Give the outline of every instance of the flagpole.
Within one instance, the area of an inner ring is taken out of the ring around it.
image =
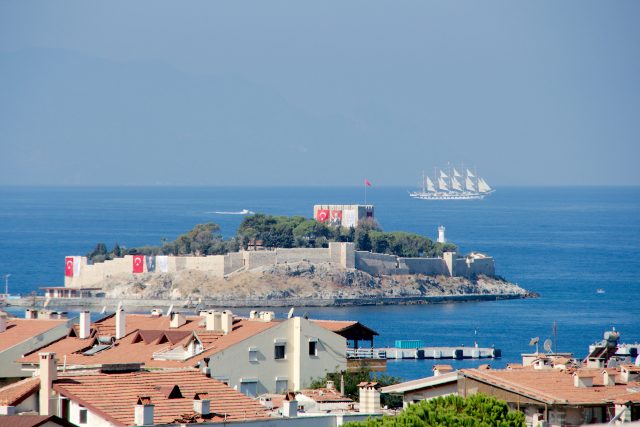
[[[365,203],[363,204],[367,205],[367,185],[365,180],[364,185],[364,189],[365,199]]]

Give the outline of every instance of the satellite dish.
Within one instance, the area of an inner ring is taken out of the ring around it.
[[[537,345],[539,341],[539,337],[535,337],[531,339],[529,344],[530,346]]]
[[[552,342],[550,339],[546,339],[544,342],[543,346],[544,350],[551,354],[552,351]]]
[[[293,307],[289,310],[287,318],[289,319],[293,317],[294,311],[294,307]]]

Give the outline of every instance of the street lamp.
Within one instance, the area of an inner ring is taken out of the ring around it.
[[[11,274],[6,274],[4,275],[5,279],[5,293],[8,298],[9,295],[8,284],[9,276],[10,278]]]

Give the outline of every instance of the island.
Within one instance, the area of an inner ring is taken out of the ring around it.
[[[528,298],[537,295],[495,274],[494,258],[476,251],[461,256],[456,245],[444,240],[444,227],[440,227],[437,242],[412,232],[384,232],[373,217],[373,206],[367,205],[321,205],[314,207],[314,218],[254,214],[245,216],[234,237],[222,238],[218,224],[200,224],[171,242],[163,238],[162,245],[127,248],[116,243],[110,251],[103,242],[85,256],[68,256],[65,260],[65,286],[44,289],[52,306],[69,305],[100,306],[111,301],[121,301],[129,306],[154,307],[171,304],[190,307],[329,306],[391,304],[419,304],[456,301]]]

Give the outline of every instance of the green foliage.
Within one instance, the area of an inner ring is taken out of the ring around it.
[[[315,389],[325,387],[328,380],[333,381],[335,386],[339,389],[342,375],[344,382],[345,396],[357,401],[359,398],[359,391],[357,385],[362,382],[374,381],[378,382],[381,386],[386,386],[402,382],[401,378],[383,374],[375,374],[369,369],[365,367],[355,372],[333,373],[329,373],[324,377],[314,379],[309,388]],[[381,404],[390,408],[402,407],[402,400],[401,396],[387,395],[381,395]]]
[[[264,246],[270,248],[286,248],[301,247],[316,248],[327,247],[330,241],[347,242],[354,242],[357,250],[391,254],[404,257],[431,257],[442,256],[443,251],[456,249],[456,245],[435,243],[428,238],[414,233],[396,232],[384,233],[374,218],[367,218],[360,221],[357,228],[331,227],[312,219],[308,219],[301,216],[277,216],[257,214],[245,217],[239,226],[236,236],[229,239],[223,239],[218,225],[213,223],[198,224],[193,229],[170,242],[163,237],[161,246],[147,246],[128,249],[121,247],[116,243],[112,251],[108,252],[105,243],[99,243],[87,256],[93,263],[124,256],[126,253],[152,255],[164,254],[181,255],[209,255],[224,254],[248,247],[249,242],[253,240],[262,241]]]
[[[458,396],[439,397],[434,399],[413,404],[396,416],[386,416],[361,422],[354,422],[346,423],[344,427],[403,427],[407,426],[416,427],[456,426],[465,427],[523,427],[525,423],[525,417],[523,413],[515,411],[510,411],[506,403],[493,397],[478,393],[465,398]]]

